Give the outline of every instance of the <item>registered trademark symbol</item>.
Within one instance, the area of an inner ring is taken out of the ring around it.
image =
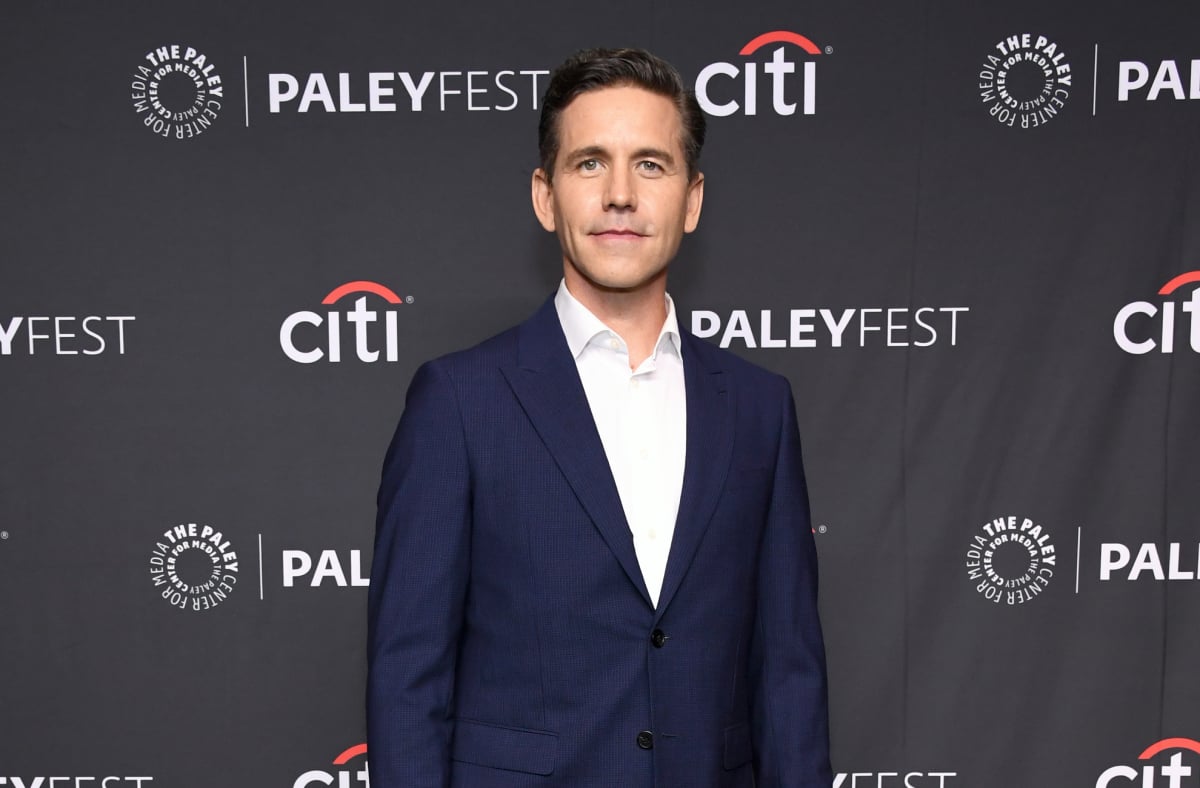
[[[820,524],[818,527],[818,533],[824,534],[828,531],[828,527],[824,524]]]
[[[0,531],[0,540],[7,540],[9,537],[9,533],[6,531]]]
[[[825,50],[825,54],[829,55],[833,54],[834,50],[832,46],[826,46],[824,52]]]
[[[410,304],[412,304],[415,300],[413,296],[410,295],[405,297],[405,303]]]

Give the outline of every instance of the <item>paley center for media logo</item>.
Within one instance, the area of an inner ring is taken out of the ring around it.
[[[1184,759],[1194,764],[1199,764],[1200,742],[1187,738],[1167,738],[1154,743],[1137,756],[1138,763],[1115,765],[1105,770],[1096,781],[1095,788],[1193,788],[1200,785],[1200,767],[1186,764]]]
[[[1083,577],[1094,577],[1106,586],[1184,582],[1193,583],[1200,579],[1200,542],[1132,541],[1094,541],[1085,538],[1083,525],[1075,528],[1074,555],[1059,561],[1060,554],[1047,527],[1031,518],[1009,515],[988,521],[972,536],[965,555],[967,575],[977,591],[989,601],[1010,606],[1026,603],[1045,591],[1062,566],[1074,569],[1074,594],[1081,594]]]
[[[711,310],[692,310],[690,331],[699,338],[716,338],[721,348],[736,346],[748,348],[859,348],[878,347],[901,348],[926,348],[940,344],[957,345],[959,337],[959,318],[970,311],[969,307],[927,307],[799,308],[784,310],[761,309],[752,317],[754,310],[735,309],[722,313]]]
[[[206,524],[186,523],[167,528],[156,540],[150,559],[150,574],[155,588],[160,590],[162,598],[174,607],[184,610],[201,611],[211,609],[225,600],[233,592],[238,580],[239,560],[231,542],[221,532]]]
[[[1200,352],[1200,287],[1192,288],[1188,300],[1181,302],[1167,299],[1186,285],[1200,283],[1200,270],[1183,273],[1171,279],[1159,289],[1157,294],[1165,299],[1157,304],[1150,301],[1136,301],[1126,304],[1118,311],[1113,324],[1113,335],[1117,345],[1127,353],[1141,355],[1157,350],[1162,353],[1171,353],[1175,352],[1177,324],[1186,322],[1177,314],[1177,310],[1188,315],[1188,344],[1193,352]]]
[[[330,786],[336,784],[340,788],[351,788],[351,786],[360,786],[368,788],[370,784],[368,763],[365,757],[368,744],[362,743],[346,749],[333,759],[332,764],[336,769],[332,771],[325,769],[317,769],[304,772],[294,782],[292,788],[313,788],[317,786]],[[352,764],[353,759],[363,757],[360,762]]]
[[[695,81],[694,92],[701,107],[707,114],[722,117],[736,114],[755,115],[759,113],[759,70],[761,66],[764,81],[770,84],[770,112],[783,116],[795,115],[798,110],[805,115],[815,115],[817,106],[817,62],[812,58],[822,54],[822,49],[806,36],[786,30],[775,30],[753,37],[737,53],[747,60],[736,62],[714,62],[701,69]],[[779,45],[770,50],[770,59],[764,62],[748,59],[758,52],[775,44]],[[832,53],[832,47],[826,47],[824,53]],[[792,59],[798,53],[800,60]]]
[[[170,43],[147,52],[132,74],[129,85],[134,109],[142,118],[143,124],[154,133],[165,138],[188,139],[199,135],[209,128],[220,112],[224,98],[224,87],[221,77],[207,55],[193,47]]]
[[[343,360],[342,335],[343,320],[354,327],[354,358],[367,364],[382,360],[393,362],[398,360],[399,336],[397,306],[414,302],[412,295],[402,299],[391,289],[376,282],[361,280],[345,283],[333,289],[321,300],[321,304],[329,308],[324,313],[308,310],[295,311],[283,320],[279,333],[280,346],[286,356],[296,363],[311,364],[323,360],[335,363]],[[335,306],[341,299],[356,296],[352,309],[343,312]],[[371,308],[369,300],[379,307]]]
[[[1057,563],[1057,553],[1048,530],[1031,518],[1009,515],[995,518],[983,524],[968,545],[965,564],[969,580],[976,583],[976,591],[989,601],[1010,606],[1024,604],[1043,592],[1053,578]]]
[[[1019,32],[996,43],[992,51],[987,54],[978,74],[978,87],[980,100],[994,120],[1004,126],[1026,129],[1043,125],[1053,119],[1065,105],[1072,87],[1071,66],[1060,46],[1046,36]]]

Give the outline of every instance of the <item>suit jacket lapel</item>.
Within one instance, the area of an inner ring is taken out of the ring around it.
[[[649,598],[615,483],[579,376],[562,330],[551,298],[519,329],[517,365],[500,369],[532,424],[612,552],[648,604]]]
[[[734,408],[725,373],[713,363],[710,349],[703,341],[684,333],[682,337],[687,410],[685,469],[679,509],[655,620],[660,618],[678,589],[707,528],[723,488],[732,455]]]

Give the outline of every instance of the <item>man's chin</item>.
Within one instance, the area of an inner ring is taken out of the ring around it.
[[[653,274],[644,276],[621,276],[617,275],[599,276],[591,276],[580,272],[580,276],[585,282],[587,286],[596,291],[613,295],[622,295],[633,294],[657,287],[666,280],[667,269],[663,268]]]

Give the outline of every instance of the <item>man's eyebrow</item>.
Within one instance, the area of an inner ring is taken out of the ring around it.
[[[642,159],[649,158],[658,159],[669,165],[674,165],[675,161],[674,156],[668,151],[656,148],[641,148],[633,153],[633,158],[638,159]]]
[[[601,146],[593,145],[570,151],[564,159],[571,161],[585,158],[604,157],[608,155],[607,150]]]

